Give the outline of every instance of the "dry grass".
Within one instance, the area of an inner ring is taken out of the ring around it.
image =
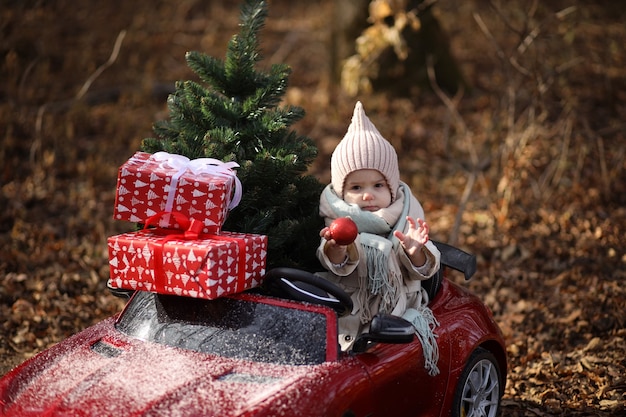
[[[438,17],[450,35],[453,50],[473,88],[456,98],[425,91],[416,97],[400,98],[376,94],[360,98],[373,121],[399,150],[404,179],[411,184],[422,201],[437,239],[456,242],[479,256],[479,274],[469,285],[493,310],[509,344],[510,373],[503,406],[505,415],[617,415],[624,406],[626,363],[624,303],[626,199],[626,65],[624,12],[610,1],[589,6],[578,1],[530,2],[479,1],[457,2],[439,1]],[[164,98],[173,81],[192,77],[184,62],[184,51],[196,49],[222,58],[228,38],[237,31],[238,8],[217,2],[105,2],[95,5],[60,0],[53,4],[26,2],[2,7],[0,134],[0,205],[0,316],[5,317],[0,332],[0,373],[34,353],[120,309],[120,305],[103,287],[108,274],[105,238],[130,227],[111,220],[117,167],[137,149],[141,139],[150,135],[153,121],[167,116]],[[332,87],[329,78],[329,0],[299,3],[274,0],[262,39],[267,64],[286,61],[294,69],[287,101],[305,107],[308,116],[295,128],[316,140],[321,154],[311,171],[327,182],[329,154],[347,129],[354,101]],[[125,33],[112,63],[114,44]]]

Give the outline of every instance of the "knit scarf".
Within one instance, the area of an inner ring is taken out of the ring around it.
[[[339,217],[350,217],[357,225],[359,232],[360,250],[362,258],[366,260],[366,268],[359,268],[359,278],[363,285],[359,286],[359,296],[361,307],[360,316],[361,322],[366,323],[370,321],[372,317],[369,300],[370,295],[381,296],[379,311],[386,313],[391,313],[397,303],[402,282],[401,272],[396,257],[390,256],[395,244],[400,243],[393,235],[392,225],[397,223],[403,210],[404,202],[404,194],[399,192],[397,198],[389,207],[373,212],[363,211],[357,204],[348,204],[333,191],[330,185],[323,190],[320,206],[320,212],[329,222]]]

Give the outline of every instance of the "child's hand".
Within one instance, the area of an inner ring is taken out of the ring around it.
[[[332,237],[329,227],[324,227],[320,232],[320,236],[327,240],[324,250],[330,261],[335,264],[340,264],[345,260],[347,253],[347,245],[339,245]]]
[[[399,231],[394,231],[394,236],[399,239],[402,246],[414,265],[418,267],[424,265],[426,258],[422,250],[423,246],[429,241],[429,226],[425,221],[419,218],[415,220],[408,215],[406,219],[409,224],[409,228],[406,234]]]

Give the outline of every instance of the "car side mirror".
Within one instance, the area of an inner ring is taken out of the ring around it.
[[[387,314],[376,314],[371,322],[369,333],[364,333],[359,336],[352,347],[352,352],[357,353],[365,352],[372,343],[380,343],[403,344],[412,342],[415,334],[415,330],[412,324],[405,319]]]

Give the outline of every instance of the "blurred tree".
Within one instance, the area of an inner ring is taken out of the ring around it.
[[[225,59],[221,60],[199,52],[189,52],[186,56],[187,63],[205,85],[190,80],[177,82],[175,92],[168,97],[170,120],[156,122],[153,129],[157,138],[145,138],[141,147],[148,152],[164,151],[184,155],[190,158],[206,157],[239,163],[238,175],[243,185],[243,197],[239,205],[231,211],[224,225],[224,230],[268,235],[268,267],[289,266],[312,270],[318,265],[315,255],[323,222],[318,213],[319,196],[324,186],[314,177],[305,173],[317,155],[317,148],[311,139],[289,130],[290,126],[304,117],[304,110],[296,106],[278,106],[286,91],[291,68],[284,64],[275,64],[266,72],[255,69],[257,62],[262,59],[257,35],[262,28],[268,12],[267,1],[246,0],[241,9],[240,33],[232,37],[228,45]]]
[[[433,13],[433,6],[436,0],[355,0],[348,2],[335,2],[332,36],[332,52],[334,80],[340,79],[342,88],[349,94],[354,96],[362,92],[387,91],[395,95],[404,95],[415,91],[415,88],[429,88],[430,82],[427,71],[428,65],[432,65],[438,87],[453,95],[459,88],[467,86],[464,78],[450,51],[449,39]]]

